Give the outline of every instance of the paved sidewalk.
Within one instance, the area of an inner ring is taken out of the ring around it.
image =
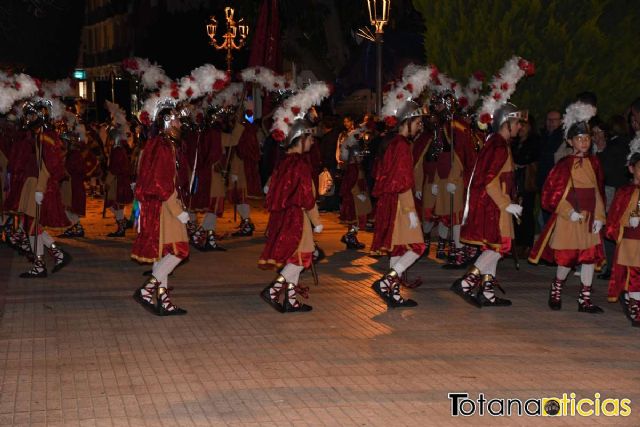
[[[77,426],[232,426],[341,425],[350,426],[501,425],[541,425],[542,419],[530,417],[450,417],[449,392],[485,393],[486,398],[542,398],[574,392],[581,398],[592,398],[597,391],[604,398],[631,398],[631,418],[571,417],[543,420],[551,425],[640,425],[640,329],[630,327],[618,305],[605,303],[606,282],[597,281],[595,300],[607,310],[602,316],[577,313],[577,278],[571,280],[565,292],[563,311],[553,312],[546,307],[547,288],[554,271],[550,268],[524,265],[518,273],[509,259],[500,263],[499,276],[514,307],[476,310],[447,289],[460,272],[443,271],[434,260],[422,260],[410,271],[411,279],[421,276],[425,284],[405,293],[419,302],[417,309],[388,310],[368,286],[385,269],[386,260],[372,259],[363,252],[347,252],[338,240],[344,229],[333,214],[324,214],[325,231],[318,239],[329,257],[319,265],[320,286],[314,287],[309,273],[303,274],[303,282],[311,287],[312,313],[280,315],[257,296],[275,275],[255,268],[262,247],[267,215],[257,212],[253,215],[258,231],[253,238],[223,240],[227,253],[193,253],[190,261],[177,270],[171,281],[174,302],[190,311],[186,316],[162,319],[147,313],[130,296],[143,281],[141,274],[146,268],[128,260],[133,231],[126,238],[110,239],[103,236],[114,227],[112,219],[100,219],[98,201],[90,201],[87,239],[59,241],[75,258],[70,266],[45,280],[25,281],[16,277],[30,265],[5,247],[0,248],[0,281],[0,310],[0,426],[20,425]],[[233,231],[229,211],[219,223],[219,231]],[[371,235],[363,232],[362,240],[370,244]]]

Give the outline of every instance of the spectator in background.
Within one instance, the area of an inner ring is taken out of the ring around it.
[[[529,115],[528,122],[523,125],[518,134],[517,138],[512,145],[512,155],[516,167],[515,174],[517,195],[523,210],[520,224],[517,224],[515,230],[515,237],[516,249],[521,258],[527,258],[529,249],[532,247],[536,228],[534,213],[536,195],[539,189],[536,185],[536,178],[540,146],[540,137],[536,130],[535,121],[533,117]]]
[[[322,211],[335,211],[339,209],[339,200],[338,191],[339,183],[337,180],[337,160],[335,156],[338,144],[338,139],[341,132],[339,125],[339,116],[325,116],[320,126],[322,134],[320,137],[320,142],[319,146],[320,152],[322,170],[326,169],[330,173],[334,183],[335,188],[334,195],[325,197],[319,200],[319,209]]]
[[[626,120],[620,115],[611,116],[610,123],[610,134],[606,142],[606,146],[602,152],[598,153],[604,175],[606,202],[607,211],[608,210],[616,190],[629,182],[629,173],[627,169],[620,166],[626,164],[628,154],[630,150],[629,146],[630,138]],[[615,243],[605,238],[604,242],[605,252],[607,259],[607,269],[597,276],[600,279],[609,280],[611,272],[610,268],[615,250]]]
[[[550,110],[546,116],[545,126],[542,132],[540,140],[539,156],[536,185],[539,190],[543,187],[546,177],[554,166],[554,155],[558,148],[563,144],[562,123],[562,117],[560,112],[556,110]],[[547,211],[542,211],[542,219],[540,229],[546,222],[550,215]]]

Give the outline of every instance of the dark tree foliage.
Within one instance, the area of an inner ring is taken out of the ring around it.
[[[536,63],[536,75],[521,82],[512,99],[517,105],[530,108],[535,114],[541,114],[550,108],[562,108],[581,91],[588,90],[597,93],[600,115],[605,117],[623,111],[635,97],[640,96],[640,38],[637,23],[640,18],[640,8],[632,6],[629,2],[617,0],[487,0],[479,1],[457,0],[440,1],[426,0],[413,0],[414,6],[422,15],[426,29],[424,36],[426,61],[435,64],[443,71],[464,82],[477,69],[483,70],[488,75],[495,73],[510,56],[517,54]]]

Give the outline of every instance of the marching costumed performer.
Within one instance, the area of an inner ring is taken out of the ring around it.
[[[180,308],[173,304],[170,298],[168,288],[168,277],[181,261],[189,256],[189,241],[185,225],[189,220],[189,215],[180,196],[184,193],[180,185],[179,169],[187,166],[179,163],[181,157],[177,151],[180,141],[180,122],[175,99],[163,99],[158,102],[154,112],[146,113],[155,121],[159,134],[147,141],[140,159],[139,175],[136,184],[135,195],[140,205],[139,232],[133,244],[131,257],[140,262],[153,264],[152,274],[134,294],[134,299],[143,306],[159,316],[178,315],[186,314],[186,310]]]
[[[637,134],[630,144],[630,152],[627,163],[628,169],[632,176],[632,182],[620,188],[616,192],[609,211],[606,224],[606,237],[616,242],[616,250],[613,262],[611,278],[609,284],[608,297],[609,301],[614,302],[619,298],[626,314],[634,327],[640,327],[640,134]]]
[[[601,233],[605,220],[605,201],[602,170],[598,158],[590,153],[591,143],[590,128],[588,122],[596,113],[596,107],[579,101],[568,106],[563,119],[564,138],[573,149],[573,153],[560,160],[548,175],[543,188],[541,198],[542,208],[553,213],[531,251],[530,262],[536,263],[542,258],[558,265],[555,278],[551,285],[548,302],[550,309],[560,310],[562,289],[572,269],[581,264],[581,285],[578,297],[578,312],[599,313],[604,310],[592,303],[591,290],[595,266],[605,260]]]
[[[435,206],[424,219],[428,222],[438,222],[438,233],[439,237],[436,257],[442,259],[447,258],[447,263],[445,267],[461,267],[467,259],[460,238],[460,234],[464,202],[465,189],[475,162],[476,154],[473,145],[472,133],[469,125],[462,120],[456,114],[459,95],[452,90],[443,88],[458,88],[457,83],[452,81],[448,83],[449,78],[442,74],[436,77],[441,83],[435,87],[435,93],[432,97],[432,109],[436,121],[434,141],[431,145],[428,155],[429,161],[435,163],[435,169],[429,191],[435,198]],[[449,254],[445,255],[445,249],[447,238],[449,242]]]
[[[382,114],[387,126],[396,129],[395,135],[391,134],[389,143],[376,169],[376,179],[372,193],[377,200],[374,235],[371,250],[385,252],[391,256],[389,270],[379,279],[373,283],[372,288],[389,307],[414,307],[418,304],[410,299],[404,299],[400,294],[401,275],[421,256],[425,249],[425,245],[419,219],[414,202],[413,190],[414,186],[413,163],[411,143],[422,131],[424,110],[414,99],[418,98],[430,80],[434,69],[430,67],[416,67],[412,65],[413,69],[409,72],[405,71],[403,79],[397,86],[386,94]]]
[[[514,235],[513,228],[513,217],[518,218],[521,214],[523,208],[514,201],[514,166],[509,142],[516,137],[523,121],[527,121],[528,113],[507,102],[512,93],[518,80],[533,73],[533,64],[519,57],[514,57],[507,62],[491,83],[492,92],[484,97],[482,106],[479,112],[479,120],[486,125],[490,123],[494,133],[490,135],[479,153],[470,179],[461,234],[461,241],[468,244],[477,245],[482,248],[482,253],[466,273],[451,286],[451,290],[468,302],[478,307],[487,306],[510,306],[512,301],[495,296],[495,287],[501,288],[496,280],[497,264],[501,257],[510,251]]]
[[[110,151],[108,161],[108,170],[105,184],[107,188],[107,192],[105,198],[105,208],[111,210],[115,216],[117,228],[114,232],[107,234],[107,237],[124,237],[127,226],[127,220],[124,214],[124,207],[133,202],[132,178],[132,168],[131,161],[127,145],[127,138],[126,133],[128,129],[128,124],[125,113],[118,105],[106,100],[105,104],[111,115],[112,126],[107,135],[113,144]]]
[[[340,212],[340,219],[348,224],[348,232],[341,237],[341,242],[345,244],[348,249],[362,249],[366,246],[358,240],[357,235],[360,228],[365,228],[368,216],[372,211],[372,207],[363,164],[364,157],[369,154],[363,140],[369,136],[367,128],[361,127],[350,132],[346,139],[340,146],[340,156],[343,172],[340,190],[341,201]]]
[[[302,312],[311,311],[312,307],[300,301],[298,295],[307,298],[309,290],[298,285],[299,275],[304,269],[312,267],[314,247],[313,232],[320,233],[323,229],[316,204],[316,191],[314,187],[311,165],[303,158],[303,153],[309,152],[314,141],[313,134],[315,130],[304,116],[311,106],[318,104],[330,94],[329,87],[324,83],[313,83],[286,101],[275,111],[272,135],[287,150],[285,158],[277,165],[271,177],[266,200],[266,206],[270,213],[269,217],[267,242],[258,263],[261,268],[275,267],[281,269],[275,280],[261,292],[261,296],[267,303],[280,312]]]
[[[43,255],[45,246],[54,261],[53,273],[57,272],[68,264],[71,260],[71,256],[62,250],[50,235],[41,227],[47,227],[53,229],[64,229],[70,225],[63,206],[60,189],[60,185],[65,176],[63,143],[53,128],[52,121],[60,119],[64,111],[64,106],[55,98],[47,99],[37,98],[25,103],[23,110],[27,125],[33,134],[34,149],[35,157],[31,159],[33,163],[29,166],[30,172],[24,183],[21,193],[20,202],[18,210],[25,215],[25,228],[29,236],[31,249],[34,255],[33,265],[30,270],[20,275],[21,278],[39,278],[47,276],[47,270]]]
[[[84,186],[85,177],[91,174],[97,165],[97,163],[85,158],[83,154],[83,146],[86,142],[86,133],[84,125],[78,123],[75,115],[68,113],[67,130],[60,137],[67,141],[66,159],[65,164],[66,176],[61,187],[63,203],[65,207],[65,213],[72,225],[57,237],[71,238],[78,237],[84,237],[85,231],[79,219],[85,216],[86,210],[86,192]]]

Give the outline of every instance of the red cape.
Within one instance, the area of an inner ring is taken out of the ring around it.
[[[549,262],[555,262],[553,250],[549,247],[548,242],[556,224],[557,216],[556,210],[561,200],[566,197],[570,183],[571,169],[574,163],[575,156],[571,155],[563,158],[556,164],[547,177],[542,190],[541,201],[541,205],[544,210],[552,213],[543,230],[530,253],[529,261],[533,263],[538,263],[541,258]],[[603,182],[604,178],[600,162],[596,156],[586,156],[583,161],[589,161],[595,173],[598,186],[597,190],[600,194],[603,201],[607,200],[604,194]],[[602,255],[605,253],[601,243],[596,247],[596,251]]]
[[[267,229],[268,233],[267,241],[259,262],[263,266],[279,266],[284,265],[297,249],[302,236],[304,214],[303,210],[311,210],[315,205],[315,198],[313,193],[311,168],[303,158],[301,154],[288,154],[275,169],[272,175],[270,189],[267,195],[266,206],[270,213]]]
[[[632,203],[631,199],[637,187],[633,184],[627,184],[616,191],[614,198],[607,214],[607,220],[605,230],[606,237],[618,243],[622,240],[624,228],[621,223],[622,216],[631,202]],[[608,289],[608,299],[611,301],[616,301],[623,290],[625,290],[627,283],[628,270],[626,266],[617,264],[618,252],[619,246],[617,246],[611,270],[611,276]]]
[[[71,206],[68,206],[72,212],[80,216],[85,216],[86,210],[86,194],[84,184],[85,175],[87,172],[87,165],[79,149],[73,149],[68,152],[65,167],[70,178],[71,188]]]
[[[376,180],[372,194],[378,199],[376,207],[374,236],[371,248],[374,251],[383,249],[392,250],[391,246],[399,194],[412,189],[414,185],[412,150],[410,143],[404,136],[396,135],[389,144],[376,170]]]
[[[140,170],[136,185],[135,195],[141,204],[140,219],[140,231],[133,244],[132,255],[138,259],[156,259],[159,253],[160,229],[160,219],[162,203],[172,195],[175,189],[176,169],[176,153],[172,142],[161,136],[156,136],[147,142],[140,160]]]
[[[260,197],[263,195],[260,183],[259,171],[260,151],[259,143],[257,137],[257,129],[255,125],[249,124],[244,124],[244,130],[237,145],[236,150],[238,156],[244,163],[244,170],[247,183],[247,195]]]
[[[41,137],[43,162],[47,169],[49,175],[43,201],[41,206],[40,223],[42,226],[54,228],[63,228],[71,225],[66,215],[62,200],[60,189],[60,183],[65,176],[64,158],[63,151],[63,143],[56,133],[52,131],[45,131]]]
[[[114,202],[120,205],[128,204],[133,201],[133,192],[131,189],[131,165],[129,155],[123,146],[119,146],[112,148],[109,158],[109,162],[108,171],[117,178],[116,193],[115,200],[108,200],[107,207],[111,206]]]
[[[469,207],[467,221],[462,227],[461,238],[469,243],[500,246],[504,244],[499,227],[500,209],[489,195],[486,188],[498,175],[508,160],[510,148],[508,143],[503,137],[496,133],[489,138],[479,153],[471,181],[469,185]]]

